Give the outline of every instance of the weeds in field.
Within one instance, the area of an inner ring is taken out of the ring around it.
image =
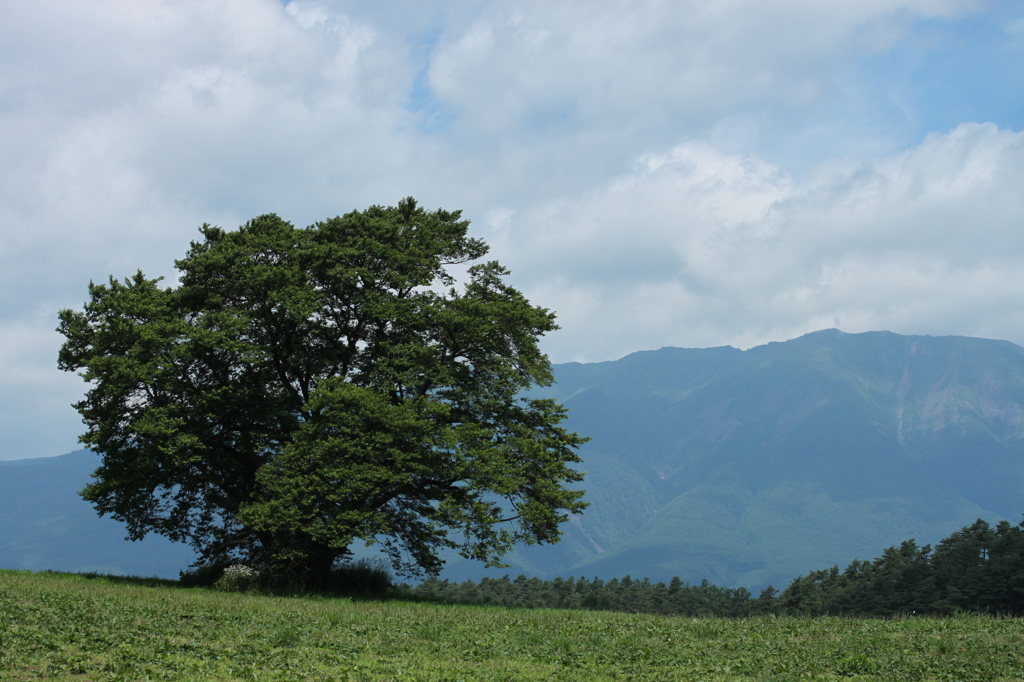
[[[13,681],[80,678],[93,680],[180,679],[217,680],[775,680],[1006,680],[1024,677],[1024,621],[968,615],[951,618],[872,619],[761,617],[738,619],[680,618],[600,612],[508,609],[302,595],[287,597],[181,588],[170,582],[0,571],[0,678]]]

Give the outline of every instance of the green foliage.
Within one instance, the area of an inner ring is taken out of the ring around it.
[[[786,612],[812,615],[833,614],[888,615],[903,613],[924,613],[947,614],[962,611],[979,611],[1017,615],[1024,614],[1024,523],[1014,527],[1004,520],[994,528],[981,519],[942,540],[933,551],[930,546],[918,547],[912,539],[885,550],[882,555],[871,562],[854,561],[841,573],[838,568],[811,572],[794,580],[778,599],[777,608]]]
[[[376,598],[386,597],[397,589],[391,572],[379,562],[364,558],[353,561],[349,560],[337,564],[314,582],[296,580],[296,575],[280,570],[280,566],[267,566],[253,567],[243,564],[222,565],[206,564],[181,572],[178,584],[184,587],[204,587],[227,592],[253,592],[269,594],[332,594]]]
[[[855,560],[842,572],[837,566],[798,577],[780,594],[770,585],[755,599],[745,588],[722,588],[705,581],[693,586],[674,576],[668,584],[626,577],[607,581],[569,578],[547,581],[522,575],[514,580],[485,578],[477,584],[470,580],[459,583],[431,578],[411,589],[411,593],[459,603],[528,608],[584,609],[681,616],[746,617],[760,614],[878,616],[957,613],[969,611],[1018,616],[1024,614],[1024,523],[1015,527],[1004,521],[994,529],[981,519],[941,541],[934,553],[929,546],[919,547],[913,539],[889,548],[871,562]]]
[[[562,521],[587,506],[566,484],[581,481],[576,450],[586,440],[559,427],[567,411],[552,399],[518,398],[527,388],[552,382],[549,361],[536,345],[539,336],[556,328],[553,313],[533,305],[501,279],[508,273],[495,261],[471,265],[461,292],[447,268],[480,260],[488,250],[482,241],[470,238],[458,212],[426,212],[408,198],[392,208],[374,207],[298,229],[275,215],[262,215],[232,232],[206,225],[178,267],[180,285],[164,288],[142,274],[90,287],[84,311],[61,310],[61,369],[80,372],[91,388],[77,407],[89,429],[80,440],[104,459],[83,494],[99,511],[125,523],[132,540],[153,532],[192,544],[204,562],[218,567],[241,562],[317,585],[355,542],[381,543],[399,572],[437,571],[442,548],[495,565],[517,543],[557,542]]]
[[[736,617],[757,613],[759,603],[752,601],[746,588],[723,588],[712,585],[705,580],[700,585],[690,585],[674,578],[669,586],[662,582],[654,583],[647,579],[633,580],[628,576],[609,580],[578,578],[557,578],[547,581],[522,575],[511,581],[507,575],[499,579],[483,578],[478,584],[468,580],[461,583],[429,578],[410,590],[410,594],[466,604],[490,605],[517,608],[543,608],[596,610],[680,616],[703,616]]]
[[[393,577],[386,567],[376,562],[364,558],[354,561],[346,562],[334,568],[328,576],[328,583],[324,586],[328,591],[341,592],[364,596],[378,597],[388,595],[395,587]]]
[[[446,681],[465,680],[695,680],[706,681],[804,680],[927,680],[992,681],[1018,679],[1024,674],[1020,620],[979,616],[891,619],[761,617],[737,619],[677,618],[635,614],[472,607],[390,601],[275,597],[180,588],[138,581],[0,571],[0,669],[5,680],[352,680]]]

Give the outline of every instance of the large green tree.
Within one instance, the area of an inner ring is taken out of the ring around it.
[[[532,305],[502,278],[509,273],[494,261],[465,266],[460,288],[449,268],[482,260],[488,249],[481,240],[469,238],[459,211],[424,211],[410,197],[395,207],[373,207],[298,229],[274,214],[260,216],[232,232],[206,225],[181,261],[177,286],[167,287],[139,272],[132,278],[91,285],[84,310],[61,310],[59,331],[67,338],[58,356],[60,369],[78,372],[91,386],[77,407],[88,429],[80,440],[103,458],[83,496],[99,511],[125,523],[132,540],[153,532],[193,545],[204,563],[241,560],[276,566],[309,581],[323,576],[358,541],[381,544],[400,572],[436,571],[444,548],[494,564],[518,542],[556,542],[566,515],[583,511],[582,493],[566,485],[582,480],[576,450],[586,439],[559,426],[567,411],[554,401],[523,396],[533,386],[552,382],[550,363],[538,347],[538,337],[557,328],[551,311]]]

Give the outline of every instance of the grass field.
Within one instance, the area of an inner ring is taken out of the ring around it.
[[[503,609],[390,601],[357,601],[316,597],[269,597],[180,588],[166,581],[0,571],[0,680],[794,680],[1016,680],[1024,678],[1024,620],[971,616],[877,620],[822,618],[685,619],[596,612]]]

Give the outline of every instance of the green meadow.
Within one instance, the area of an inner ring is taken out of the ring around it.
[[[394,600],[357,600],[316,596],[264,596],[179,587],[172,581],[8,571],[0,571],[0,680],[786,680],[1007,680],[1024,678],[1024,620],[971,615],[943,618],[880,619],[763,617],[736,619],[677,618],[589,611],[503,609]]]

